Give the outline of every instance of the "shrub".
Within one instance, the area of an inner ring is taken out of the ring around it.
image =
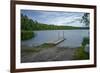
[[[84,45],[89,44],[89,38],[88,37],[84,37],[82,42],[82,46],[86,46]]]

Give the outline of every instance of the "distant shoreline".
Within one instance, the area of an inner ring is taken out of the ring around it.
[[[89,30],[89,28],[78,28],[76,29],[50,29],[44,30],[46,29],[42,30],[21,30],[21,32],[25,32],[24,31],[26,32],[35,31],[43,31],[54,30]]]

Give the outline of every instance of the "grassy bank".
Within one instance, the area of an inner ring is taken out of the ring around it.
[[[89,53],[87,53],[84,51],[84,47],[82,46],[83,47],[78,48],[75,53],[74,58],[76,60],[78,60],[89,59]]]
[[[32,31],[21,31],[21,40],[26,40],[30,39],[35,36],[34,32]]]
[[[84,37],[82,42],[82,46],[77,49],[74,55],[74,59],[78,60],[89,59],[89,53],[85,52],[84,47],[85,49],[86,44],[89,44],[89,38],[88,37]]]

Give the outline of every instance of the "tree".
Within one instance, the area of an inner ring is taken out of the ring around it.
[[[83,23],[87,26],[89,26],[90,22],[89,18],[90,20],[89,13],[84,13],[83,17],[82,15],[81,23]]]

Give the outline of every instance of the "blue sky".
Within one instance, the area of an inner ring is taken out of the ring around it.
[[[80,12],[68,12],[54,11],[46,11],[32,10],[21,10],[21,12],[23,15],[27,15],[28,17],[29,18],[33,20],[35,20],[41,23],[43,23],[51,25],[58,25],[71,26],[83,27],[86,25],[84,23],[80,23],[80,21],[84,13]]]

